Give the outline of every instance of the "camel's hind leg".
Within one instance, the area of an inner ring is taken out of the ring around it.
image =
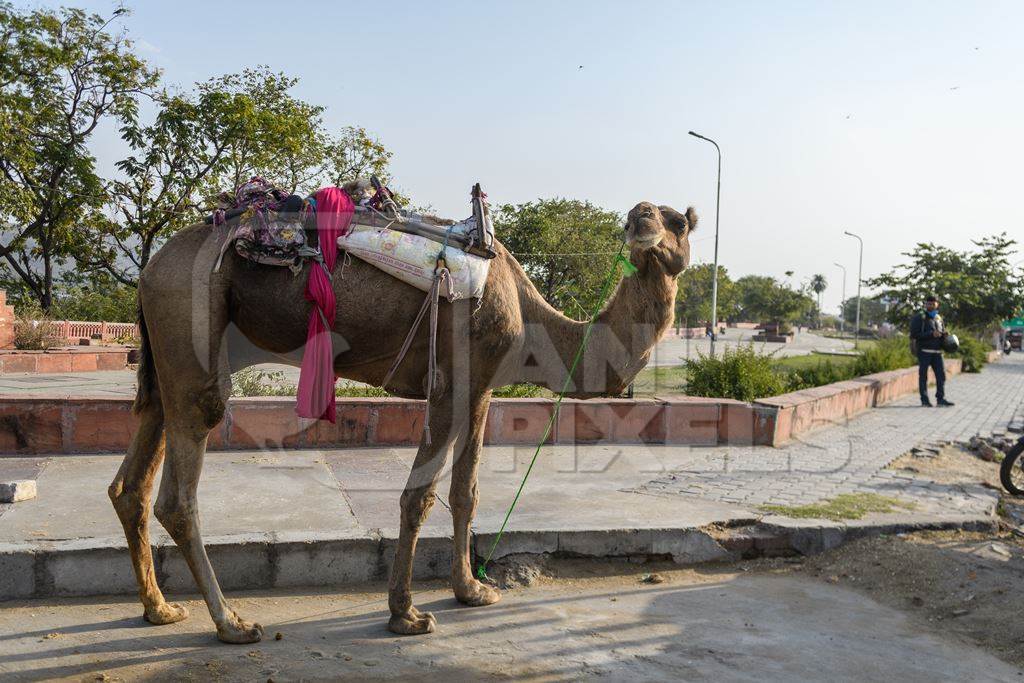
[[[203,463],[209,431],[219,422],[223,414],[225,397],[214,378],[208,381],[203,389],[196,391],[189,401],[177,400],[173,410],[168,409],[166,422],[167,454],[159,493],[155,509],[157,517],[180,548],[203,595],[217,629],[218,639],[229,643],[250,643],[259,641],[262,636],[262,625],[242,620],[228,604],[220,588],[202,541],[198,512],[197,489]],[[187,386],[188,382],[180,381],[175,385],[178,389]]]
[[[158,399],[155,398],[139,412],[140,425],[131,443],[127,456],[107,491],[124,529],[134,570],[139,586],[139,595],[144,607],[144,618],[152,624],[170,624],[186,618],[189,613],[184,606],[166,602],[156,580],[148,530],[149,510],[155,475],[163,460],[164,454],[163,411]]]

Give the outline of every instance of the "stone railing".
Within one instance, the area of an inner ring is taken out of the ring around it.
[[[134,323],[58,320],[31,320],[29,321],[15,321],[15,326],[30,324],[34,326],[47,325],[52,329],[55,337],[62,342],[73,345],[78,344],[81,339],[97,338],[103,341],[107,341],[127,337],[137,338],[139,334],[138,325]]]
[[[50,326],[59,342],[76,345],[83,339],[97,337],[104,342],[126,337],[138,338],[139,334],[138,325],[134,323],[58,320],[41,321],[37,320],[23,321],[16,320],[13,307],[6,302],[6,290],[0,289],[0,349],[14,349],[15,330],[17,326],[28,324],[35,326],[44,325]]]

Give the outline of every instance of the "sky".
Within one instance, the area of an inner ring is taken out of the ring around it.
[[[930,241],[965,250],[975,238],[1003,231],[1024,242],[1024,204],[1019,200],[1024,156],[1024,2],[618,2],[588,1],[506,2],[146,2],[125,0],[132,13],[120,20],[143,57],[163,70],[165,82],[183,86],[260,63],[302,79],[293,94],[325,108],[327,127],[363,126],[392,150],[395,185],[416,202],[453,218],[468,215],[470,184],[480,181],[494,204],[560,196],[582,199],[624,213],[641,200],[697,209],[702,220],[693,236],[695,261],[713,260],[716,160],[714,147],[686,134],[691,129],[716,140],[722,149],[719,261],[733,277],[764,272],[796,285],[822,272],[830,283],[823,300],[828,311],[840,302],[844,264],[848,297],[856,292],[858,242],[842,233],[848,229],[864,238],[864,277],[889,270],[917,242]],[[102,168],[110,168],[124,150],[113,129],[105,129],[94,143]],[[109,14],[118,2],[20,3],[28,7],[68,4]]]

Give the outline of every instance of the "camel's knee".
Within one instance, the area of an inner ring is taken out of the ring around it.
[[[194,404],[200,415],[204,426],[207,430],[212,429],[222,421],[226,408],[224,393],[218,383],[212,381],[194,396]]]
[[[177,542],[187,539],[190,535],[193,528],[196,514],[194,507],[179,499],[167,500],[162,497],[157,500],[154,510],[154,515],[171,537]]]
[[[432,489],[408,489],[403,492],[400,502],[403,526],[417,530],[422,524],[434,504],[436,496]]]
[[[137,493],[126,489],[123,475],[119,474],[108,487],[108,495],[119,518],[123,522],[140,521],[145,515],[145,502]]]
[[[454,491],[450,493],[449,500],[453,513],[470,515],[474,513],[478,502],[478,490],[475,484],[466,490]]]

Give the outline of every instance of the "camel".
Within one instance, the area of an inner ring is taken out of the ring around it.
[[[135,411],[140,424],[108,493],[124,529],[146,622],[169,625],[189,616],[184,606],[166,601],[156,581],[148,530],[149,509],[155,474],[164,463],[154,514],[180,548],[209,609],[220,641],[249,644],[262,638],[262,625],[242,619],[226,602],[208,558],[200,532],[197,491],[208,435],[221,420],[230,391],[230,373],[259,362],[300,363],[311,308],[303,298],[306,270],[295,277],[287,269],[254,265],[230,251],[218,273],[211,272],[225,235],[216,229],[197,224],[172,236],[142,272],[138,289],[142,337]],[[430,401],[430,439],[422,438],[400,502],[400,533],[389,580],[390,631],[400,634],[424,634],[436,629],[435,617],[413,606],[410,590],[417,535],[433,504],[440,471],[452,452],[450,498],[455,540],[450,584],[459,603],[473,607],[498,602],[500,591],[473,576],[469,529],[478,503],[477,474],[492,388],[526,380],[560,391],[588,324],[561,315],[542,298],[516,259],[498,242],[482,299],[443,302],[439,311],[437,377]],[[684,212],[642,201],[628,213],[624,235],[636,273],[621,280],[599,315],[587,351],[571,379],[570,395],[583,398],[620,394],[645,365],[656,342],[672,323],[677,277],[690,262],[689,235],[698,220],[692,207]],[[388,372],[420,307],[424,293],[355,258],[332,275],[339,313],[333,327],[336,375],[377,386]],[[397,396],[425,399],[429,339],[424,325],[387,389]]]

